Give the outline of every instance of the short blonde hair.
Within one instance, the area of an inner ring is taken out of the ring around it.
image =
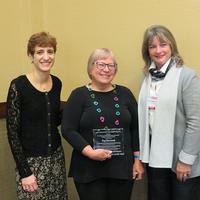
[[[91,77],[90,73],[93,67],[93,65],[97,60],[104,59],[108,59],[106,58],[111,57],[115,65],[116,71],[117,73],[117,64],[116,60],[112,51],[106,48],[98,48],[94,50],[91,54],[88,60],[87,71],[88,74],[90,78],[91,78]]]

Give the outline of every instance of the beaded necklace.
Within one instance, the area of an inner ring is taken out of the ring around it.
[[[101,124],[105,124],[106,120],[104,115],[103,114],[102,108],[100,107],[100,103],[97,99],[95,94],[90,85],[92,84],[88,84],[87,87],[90,94],[91,100],[92,98],[92,103],[95,109],[99,116],[99,120]],[[120,124],[120,119],[119,119],[121,114],[119,110],[120,109],[119,98],[117,95],[116,85],[112,85],[113,87],[112,94],[113,92],[113,100],[115,113],[115,117],[116,117],[114,121],[114,124],[117,126],[121,125]]]

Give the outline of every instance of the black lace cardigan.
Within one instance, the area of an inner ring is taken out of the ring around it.
[[[41,92],[34,88],[25,75],[22,75],[12,81],[8,92],[7,103],[7,130],[8,138],[12,153],[16,163],[17,169],[21,177],[21,178],[29,176],[32,174],[31,170],[27,162],[26,158],[29,157],[46,156],[50,156],[61,144],[61,139],[57,127],[60,123],[60,94],[62,85],[60,80],[56,77],[52,75],[53,84],[52,89],[48,92]]]

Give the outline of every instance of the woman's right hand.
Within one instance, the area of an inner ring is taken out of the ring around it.
[[[110,159],[112,155],[112,151],[104,149],[98,149],[94,150],[90,145],[88,145],[82,150],[82,154],[88,157],[93,160],[103,161],[107,159]]]
[[[38,187],[37,181],[35,176],[33,174],[29,176],[21,179],[22,186],[25,191],[29,192],[33,192],[37,191]]]

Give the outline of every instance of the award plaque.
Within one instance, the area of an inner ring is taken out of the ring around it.
[[[122,155],[126,154],[124,152],[124,133],[123,128],[106,128],[102,129],[93,129],[93,148],[96,149],[107,149],[112,151],[112,156]]]

